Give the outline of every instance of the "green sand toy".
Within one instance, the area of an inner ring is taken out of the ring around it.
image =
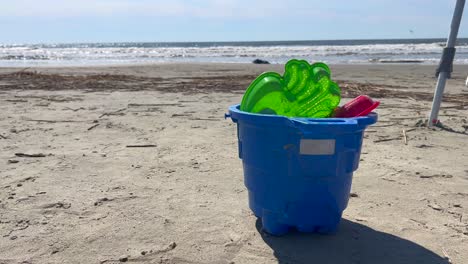
[[[329,117],[340,102],[340,89],[338,85],[330,79],[331,75],[330,69],[326,64],[318,62],[311,65],[307,61],[294,59],[287,62],[285,66],[285,71],[284,76],[274,72],[266,72],[257,77],[249,86],[244,95],[241,103],[240,110],[253,113],[272,114],[281,115],[289,117],[308,117],[312,118]]]

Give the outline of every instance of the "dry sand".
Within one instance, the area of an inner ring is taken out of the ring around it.
[[[381,99],[380,122],[367,130],[359,169],[354,175],[353,194],[338,233],[327,236],[293,232],[285,237],[272,237],[260,231],[261,226],[248,208],[241,163],[237,155],[236,125],[222,118],[228,106],[239,102],[246,85],[260,72],[271,69],[281,71],[281,65],[202,64],[163,64],[127,67],[0,69],[0,263],[213,263],[468,263],[468,89],[463,87],[468,66],[455,66],[454,78],[449,81],[440,117],[446,127],[429,129],[421,125],[428,113],[435,80],[433,76],[434,66],[402,65],[356,66],[336,65],[332,68],[347,98],[364,92]]]

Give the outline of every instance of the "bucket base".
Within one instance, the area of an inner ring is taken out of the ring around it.
[[[292,226],[281,223],[277,221],[277,218],[270,216],[265,216],[261,218],[262,224],[262,230],[271,235],[276,236],[282,236],[287,234],[290,230],[294,228],[298,231],[304,233],[314,233],[323,234],[327,235],[336,233],[339,225],[340,219],[336,224],[332,225],[328,224],[327,226],[320,226],[312,225]]]
[[[262,221],[262,229],[269,234],[276,236],[281,236],[286,234],[293,228],[300,232],[309,233],[330,234],[335,233],[341,220],[342,212],[338,213],[333,211],[329,208],[314,204],[306,204],[288,203],[283,207],[287,210],[281,212],[277,212],[265,209],[257,203],[255,201],[255,195],[251,192],[249,192],[249,205],[254,215]]]
[[[278,221],[278,217],[275,213],[271,212],[265,211],[263,217],[261,218],[262,220],[262,229],[266,232],[273,235],[278,236],[284,235],[289,232],[290,226],[283,224]]]

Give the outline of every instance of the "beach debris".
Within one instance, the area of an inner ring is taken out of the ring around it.
[[[22,132],[30,131],[31,129],[28,128],[26,129],[17,130],[16,128],[12,128],[11,130],[10,128],[10,132],[16,134]]]
[[[427,223],[423,221],[411,218],[409,220],[413,221],[421,225],[425,226]]]
[[[36,153],[32,154],[22,153],[15,153],[15,156],[19,157],[36,158],[46,157],[47,155],[43,153]],[[51,155],[53,154],[48,154]]]
[[[96,124],[95,124],[87,129],[89,131],[95,128],[101,124],[98,123]]]
[[[219,119],[213,118],[188,118],[191,120],[207,121],[219,121]]]
[[[176,242],[171,242],[167,247],[159,250],[150,250],[150,253],[155,254],[165,253],[170,251],[176,248],[177,245]]]
[[[47,107],[51,104],[48,102],[41,102],[36,104],[33,106],[43,107]]]
[[[70,110],[74,112],[76,112],[80,110],[87,110],[83,107],[81,107],[74,109],[75,108],[65,107],[64,110]]]
[[[0,138],[5,139],[7,139],[7,137],[2,135],[3,134],[0,134]]]
[[[190,113],[183,113],[181,114],[172,114],[171,117],[188,117],[193,115]]]
[[[111,201],[114,199],[110,199],[106,197],[98,199],[95,203],[94,201],[94,206],[98,206],[102,204],[103,204],[103,202]]]
[[[127,148],[148,148],[157,147],[157,145],[153,144],[146,144],[144,145],[126,145]]]
[[[256,59],[251,62],[254,64],[270,64],[268,61],[260,59]]]
[[[64,96],[60,95],[36,96],[38,95],[16,95],[13,97],[18,98],[26,98],[43,100],[51,102],[63,102],[78,101],[82,101],[83,99],[81,95]],[[31,86],[30,86],[27,88],[31,88]],[[50,85],[50,82],[49,84],[46,85]]]
[[[390,120],[411,120],[415,118],[416,117],[389,117]]]
[[[27,89],[32,90],[46,90],[50,91],[61,90],[124,90],[129,91],[136,90],[140,91],[147,90],[152,90],[164,92],[182,92],[191,94],[209,91],[218,92],[243,92],[248,85],[248,81],[256,77],[251,74],[240,75],[237,83],[232,81],[232,77],[223,75],[206,78],[183,77],[182,80],[183,85],[179,82],[168,81],[164,79],[155,77],[134,76],[119,74],[106,74],[70,75],[32,72],[28,71],[20,74],[16,73],[0,74],[0,81],[7,81],[8,84],[2,86],[2,90],[14,90],[25,87],[28,83]],[[406,98],[409,96],[419,101],[432,101],[434,93],[428,92],[405,90],[403,86],[383,84],[363,83],[348,80],[344,81],[338,81],[339,86],[347,88],[342,90],[342,97],[352,98],[365,93],[371,97],[382,98],[386,97],[399,98]],[[455,103],[459,105],[454,107],[462,109],[467,107],[468,94],[444,94],[444,103]],[[15,98],[25,99],[38,97],[26,96],[15,96]],[[82,100],[82,98],[70,98],[76,100]],[[228,82],[231,82],[229,86],[224,85]],[[127,85],[130,83],[134,85]]]
[[[10,160],[12,159],[8,160],[8,163],[11,164],[19,163],[19,161],[17,160]]]
[[[429,205],[428,203],[428,207],[429,207],[437,211],[442,211],[443,209],[442,207],[434,203],[430,203]]]
[[[176,242],[171,242],[166,249],[166,251],[169,251],[175,249],[177,245]]]
[[[422,145],[417,145],[414,147],[419,148],[430,148],[435,147],[433,145],[421,144]]]
[[[25,183],[23,182],[30,182],[28,181],[33,182],[35,181],[37,177],[34,177],[30,176],[28,177],[27,177],[23,179],[22,178],[19,182]]]
[[[180,103],[161,103],[145,104],[132,103],[127,105],[127,107],[131,108],[132,107],[151,107],[168,106],[179,106],[182,104]]]
[[[421,63],[425,62],[423,60],[407,59],[399,59],[395,60],[389,59],[377,59],[377,62],[384,63],[398,63],[396,64],[404,63]]]
[[[383,138],[372,141],[375,143],[384,142],[396,140],[400,140],[402,138],[398,137],[393,137],[395,138]]]
[[[177,247],[177,243],[172,241],[169,245],[164,248],[155,250],[143,250],[140,252],[141,256],[140,257],[136,257],[132,260],[130,255],[123,255],[118,258],[118,261],[121,262],[135,261],[139,262],[143,259],[145,259],[149,256],[156,255],[169,252]],[[99,261],[101,264],[109,262],[113,262],[117,260],[114,259],[107,259]]]
[[[453,178],[453,176],[448,174],[436,174],[432,175],[420,175],[420,178]]]
[[[155,254],[166,253],[176,248],[177,247],[177,243],[175,242],[171,242],[169,245],[162,249],[154,250],[150,250],[149,253],[154,255]]]
[[[356,217],[355,220],[359,222],[368,222],[368,219],[363,217]]]
[[[397,122],[392,122],[394,123],[391,123],[383,125],[375,125],[372,127],[390,127],[394,126],[398,124]],[[381,120],[383,121],[378,121],[381,122],[385,122],[385,120]]]
[[[28,100],[22,99],[6,99],[5,101],[9,102],[18,103],[24,103],[28,102]]]
[[[122,112],[128,109],[127,108],[123,108],[112,112],[107,112],[100,115],[99,118],[101,118],[105,116],[122,116],[126,114]]]
[[[397,181],[386,177],[381,177],[381,179],[387,181],[391,182],[395,182]]]
[[[106,197],[98,199],[94,204],[96,206],[102,205],[104,202],[108,202],[116,200],[125,200],[123,201],[134,199],[138,197],[139,196],[133,195],[135,194],[131,192],[130,194],[129,192],[129,196],[122,197],[108,198]]]
[[[415,124],[414,126],[417,127],[426,127],[427,125],[427,120],[421,119],[419,119]]]
[[[127,262],[128,261],[130,256],[128,255],[123,255],[119,257],[119,261],[122,262]]]
[[[46,204],[41,206],[42,209],[49,209],[53,208],[64,209],[69,209],[71,207],[71,203],[65,202],[58,201],[60,202],[50,203]]]
[[[41,122],[44,123],[67,123],[82,122],[86,122],[88,121],[76,120],[51,120],[35,119],[22,119],[25,121]]]
[[[356,193],[351,192],[350,195],[350,197],[356,198],[360,196]]]
[[[24,219],[16,221],[15,228],[11,229],[8,233],[2,236],[4,237],[11,237],[9,236],[13,234],[13,232],[24,230],[27,229],[30,225],[30,220],[22,220]],[[1,220],[0,222],[1,224]]]
[[[201,168],[200,167],[200,163],[198,161],[194,160],[191,162],[192,168],[197,169]]]
[[[407,135],[405,129],[403,129],[402,132],[404,144],[407,145],[408,144]]]

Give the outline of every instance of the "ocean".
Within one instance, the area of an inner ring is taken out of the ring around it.
[[[114,43],[85,43],[63,44],[0,44],[0,67],[54,66],[84,66],[117,65],[176,62],[208,62],[231,63],[250,63],[255,59],[261,59],[273,63],[283,63],[292,58],[305,59],[312,62],[321,61],[332,64],[361,64],[384,63],[405,63],[438,64],[446,39],[381,39],[379,40],[332,40],[233,42],[169,42],[163,43],[159,42],[141,43],[136,42]],[[468,64],[468,38],[458,39],[455,64]]]

